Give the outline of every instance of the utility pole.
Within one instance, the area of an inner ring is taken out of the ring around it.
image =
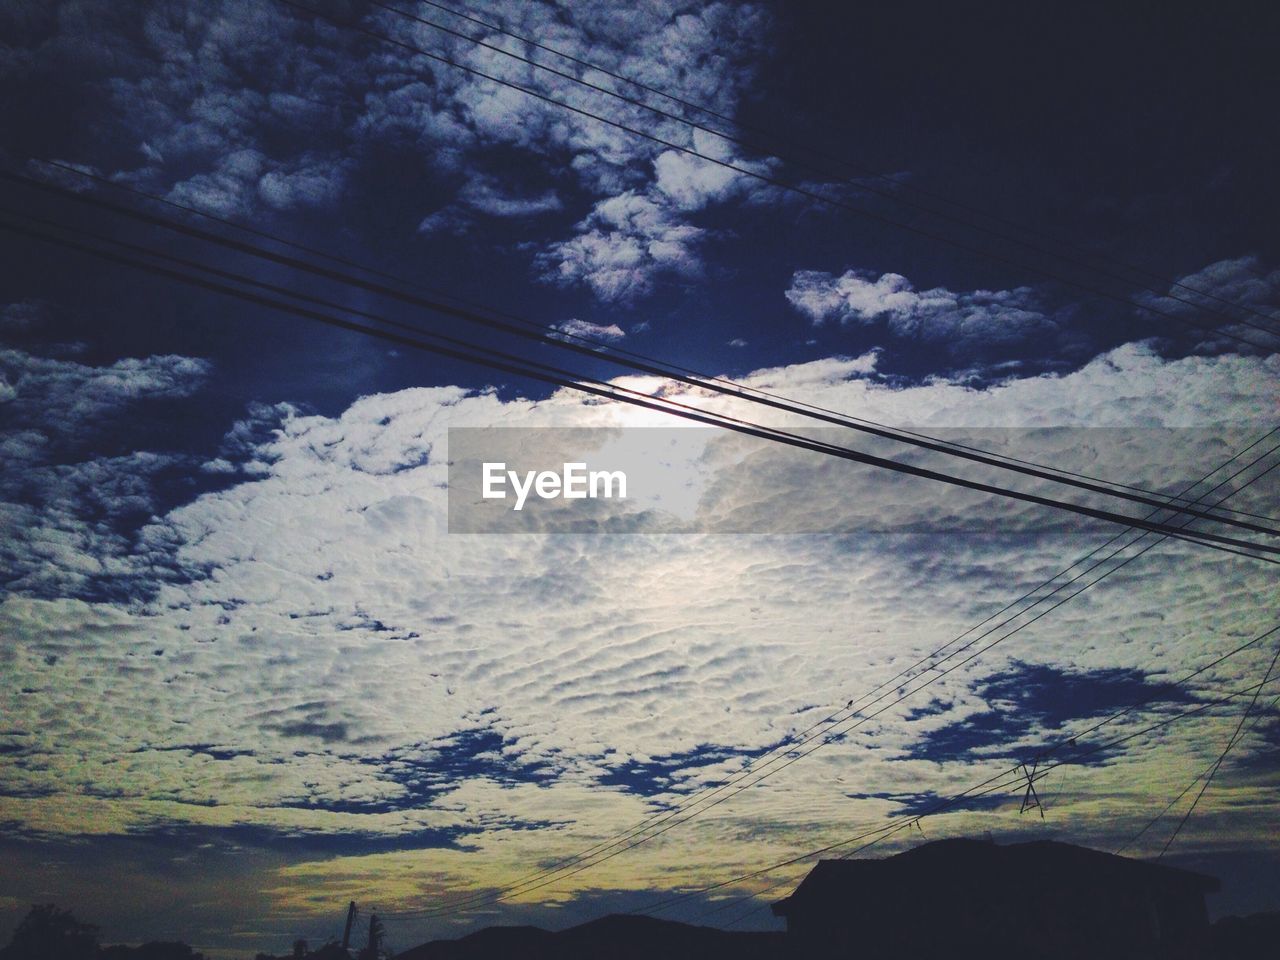
[[[357,913],[357,907],[354,900],[349,903],[342,944],[342,948],[344,952],[348,951],[350,944],[350,938],[352,929]]]
[[[375,913],[370,915],[368,935],[368,941],[366,949],[361,955],[369,960],[378,960],[381,951],[381,947],[384,931],[381,922]]]

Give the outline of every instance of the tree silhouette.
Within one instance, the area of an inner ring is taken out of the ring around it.
[[[98,949],[98,927],[77,921],[69,910],[63,910],[52,904],[34,905],[15,930],[9,944],[3,951],[3,960],[93,960]]]

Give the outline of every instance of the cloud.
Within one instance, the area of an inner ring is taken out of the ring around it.
[[[759,51],[766,19],[762,9],[751,5],[712,3],[681,12],[675,3],[658,2],[639,9],[619,4],[601,4],[575,11],[568,20],[551,4],[532,3],[502,12],[506,27],[570,54],[728,114],[754,71],[752,59]],[[406,134],[429,128],[431,135],[463,149],[486,143],[513,145],[541,154],[569,153],[589,188],[612,193],[631,176],[633,167],[646,164],[665,148],[483,78],[430,64],[408,49],[383,48],[383,78],[368,100],[370,123],[394,122]],[[464,41],[382,11],[376,18],[378,29],[419,47],[631,126],[654,126],[654,114]],[[466,29],[498,49],[525,54],[517,42],[503,35],[476,31],[473,24]],[[607,88],[612,82],[602,74],[561,61],[555,68]],[[658,121],[657,133],[676,142],[691,142],[687,126],[669,121]],[[433,85],[421,83],[424,66],[429,69]]]
[[[1172,287],[1170,292],[1206,305],[1213,304],[1216,297],[1255,308],[1276,320],[1280,320],[1280,306],[1276,305],[1277,294],[1280,289],[1280,270],[1267,270],[1255,255],[1216,261],[1197,271],[1179,278],[1177,287]],[[1167,297],[1160,306],[1171,307],[1178,302]],[[1185,304],[1176,309],[1189,309]],[[1231,309],[1218,305],[1215,309]]]
[[[244,0],[221,0],[212,4],[185,2],[148,7],[135,17],[104,0],[48,4],[44,16],[27,18],[13,34],[15,52],[10,68],[26,79],[40,78],[75,91],[78,101],[94,105],[81,126],[84,153],[112,142],[114,166],[104,170],[99,157],[72,157],[73,165],[225,215],[329,205],[339,196],[351,164],[342,111],[359,84],[360,64],[337,37],[314,29],[282,7],[264,7]],[[283,131],[307,132],[308,136],[283,137]],[[65,181],[66,173],[45,173]]]
[[[81,551],[151,581],[150,592],[76,600],[30,591],[0,603],[0,631],[20,641],[1,650],[0,691],[16,759],[0,772],[0,819],[45,836],[215,830],[306,838],[314,850],[343,841],[337,860],[305,866],[308,890],[333,894],[358,876],[391,905],[415,904],[422,888],[393,851],[430,847],[441,884],[482,886],[590,843],[709,783],[722,782],[759,754],[992,612],[1100,541],[1096,532],[1007,531],[1008,505],[975,503],[977,533],[957,536],[466,536],[447,532],[448,429],[452,427],[631,426],[666,420],[560,391],[538,403],[450,387],[367,396],[331,418],[284,406],[255,408],[221,445],[226,464],[254,464],[226,485],[152,518],[122,548]],[[1273,584],[1265,571],[1241,559],[1178,544],[1163,546],[916,698],[731,803],[682,832],[678,851],[655,843],[582,878],[597,890],[626,889],[636,875],[695,884],[814,845],[815,832],[844,835],[850,819],[910,810],[924,792],[942,797],[988,775],[1003,762],[966,742],[954,758],[941,749],[959,723],[1015,702],[1060,733],[1132,690],[1164,682],[1263,627]],[[1274,357],[1161,358],[1146,347],[1126,347],[1066,375],[1020,380],[982,391],[945,381],[899,389],[873,378],[875,354],[758,371],[745,382],[813,404],[916,427],[1089,426],[1070,443],[1071,455],[1100,458],[1089,468],[1142,484],[1183,483],[1268,427],[1280,370]],[[742,511],[809,513],[857,506],[879,513],[957,510],[954,493],[833,464],[735,458],[727,440],[702,457],[716,504]],[[1087,793],[1055,804],[1083,817],[1105,799],[1117,831],[1181,787],[1234,722],[1228,712],[1209,711],[1196,731],[1138,740],[1090,773]],[[124,505],[130,493],[104,473],[77,473],[59,500],[77,504],[97,489]],[[1053,670],[1070,672],[1087,696],[1080,705],[1045,700],[1042,679]],[[1265,665],[1263,650],[1214,671],[1214,686],[1243,684]],[[1041,726],[1002,725],[987,737],[996,753],[1035,741]],[[1159,431],[1097,431],[1098,427],[1210,426],[1170,444]],[[734,401],[667,386],[683,402],[730,410]],[[1239,501],[1246,510],[1272,501],[1275,489],[1261,485]],[[37,504],[18,523],[36,530],[55,507]],[[274,907],[297,906],[297,886],[282,883]],[[948,830],[973,824],[959,811]]]
[[[0,378],[8,387],[4,411],[9,427],[37,427],[64,440],[82,435],[106,419],[119,415],[128,405],[148,400],[188,397],[204,383],[213,368],[206,360],[173,355],[121,359],[103,366],[91,366],[68,360],[45,357],[13,348],[0,348]]]
[[[203,386],[213,368],[204,360],[174,355],[128,358],[97,366],[0,346],[0,447],[9,466],[0,480],[0,511],[5,517],[8,534],[0,544],[0,574],[6,589],[45,595],[125,595],[134,587],[139,568],[150,584],[156,571],[146,569],[148,558],[132,552],[128,532],[157,507],[156,484],[190,467],[187,457],[144,451],[107,457],[94,449],[105,433],[142,404],[189,397]],[[24,303],[6,309],[24,319],[45,314],[49,306]]]
[[[362,129],[405,136],[433,149],[433,162],[447,170],[462,169],[464,160],[499,145],[520,148],[555,170],[571,169],[583,190],[597,197],[591,213],[578,221],[570,238],[549,242],[536,258],[540,276],[550,283],[585,286],[605,302],[626,302],[648,294],[662,274],[693,276],[700,268],[694,248],[705,232],[687,221],[688,215],[742,193],[743,175],[489,81],[433,67],[434,86],[419,82],[389,83],[369,97]],[[608,4],[575,11],[569,22],[542,4],[526,4],[503,15],[508,27],[585,60],[730,114],[752,74],[765,24],[763,12],[754,6],[712,3],[690,12],[662,2],[640,11]],[[736,155],[724,140],[688,127],[497,55],[391,17],[381,18],[380,27],[421,46],[588,111],[750,169],[765,167]],[[460,209],[495,206],[494,215],[521,215],[553,209],[550,193],[508,204],[477,198],[473,179],[460,192],[457,206],[434,212],[423,221],[423,231],[466,231],[468,224]],[[614,81],[584,67],[582,78],[608,88]],[[520,52],[513,41],[499,35],[485,38],[495,46]],[[404,62],[406,78],[414,58],[406,52],[387,54]]]
[[[526,195],[510,192],[495,178],[480,173],[469,178],[458,194],[456,202],[424,218],[419,225],[419,232],[428,233],[447,231],[456,234],[467,233],[474,225],[477,214],[498,218],[529,218],[560,210],[563,204],[556,192],[550,189],[531,195]]]
[[[478,176],[470,179],[460,194],[460,198],[473,209],[488,215],[498,217],[527,217],[562,209],[562,203],[554,191],[548,190],[536,196],[516,196],[505,192],[494,178]]]
[[[856,357],[834,356],[799,364],[753,371],[743,382],[759,389],[774,389],[784,385],[790,389],[845,385],[846,390],[849,381],[875,373],[882,352],[876,349]]]
[[[685,212],[698,211],[713,202],[721,202],[741,191],[746,180],[746,175],[725,165],[729,163],[746,169],[763,171],[763,166],[736,157],[728,142],[698,129],[693,129],[691,148],[711,160],[680,151],[666,149],[654,159],[654,189],[676,209]]]
[[[649,293],[660,273],[674,273],[688,277],[699,275],[702,263],[694,250],[706,232],[675,218],[669,208],[656,202],[648,196],[630,192],[598,202],[591,215],[578,225],[579,233],[571,239],[554,244],[538,257],[544,279],[562,285],[587,284],[598,298],[607,302],[628,302]]]
[[[23,332],[37,328],[44,324],[51,309],[50,305],[45,301],[37,300],[28,300],[6,305],[0,309],[0,332]]]
[[[662,275],[697,276],[703,271],[699,247],[709,235],[707,230],[687,222],[688,215],[741,195],[759,202],[756,182],[741,172],[680,151],[666,149],[653,160],[654,178],[644,189],[633,188],[596,202],[591,214],[576,225],[574,237],[550,245],[538,258],[544,280],[562,285],[585,283],[601,301],[626,303],[649,294]],[[725,142],[699,130],[692,130],[692,148],[745,170],[766,171],[769,165],[736,157]]]
[[[626,335],[624,330],[616,324],[601,325],[573,318],[552,328],[560,333],[575,337],[580,337],[598,340],[615,341],[623,339]]]
[[[1240,350],[1240,337],[1264,350],[1280,348],[1280,332],[1268,334],[1267,330],[1280,330],[1280,270],[1267,270],[1255,256],[1247,256],[1215,262],[1193,273],[1180,277],[1165,297],[1144,291],[1135,298],[1144,305],[1164,313],[1193,320],[1198,324],[1209,324],[1204,330],[1207,340],[1198,347],[1202,349]]]
[[[347,164],[302,156],[295,163],[267,171],[257,182],[258,196],[273,209],[282,210],[298,207],[320,207],[334,204],[338,199],[344,185]]]
[[[599,71],[563,61],[556,67],[574,78],[559,77],[377,8],[361,22],[380,34],[514,83],[585,112],[579,113],[429,59],[404,46],[368,42],[361,35],[289,9],[239,0],[161,5],[136,18],[123,17],[103,0],[83,0],[75,15],[27,17],[15,34],[13,70],[32,77],[36,58],[61,69],[56,79],[103,108],[86,120],[86,155],[108,139],[121,146],[105,176],[228,217],[338,205],[375,155],[408,147],[429,180],[463,180],[452,200],[419,218],[421,233],[472,233],[476,216],[527,219],[587,201],[591,208],[566,237],[542,240],[537,274],[552,283],[584,285],[605,302],[622,302],[646,295],[661,276],[693,276],[699,269],[695,248],[705,232],[688,220],[702,210],[740,198],[758,204],[764,196],[743,174],[590,118],[591,112],[746,169],[767,170],[767,164],[743,156],[725,140],[590,89],[576,79],[610,89],[617,83]],[[691,7],[664,0],[643,7],[615,3],[576,8],[570,18],[552,3],[529,3],[501,11],[505,26],[575,56],[730,116],[753,80],[767,43],[768,16],[757,5],[713,2]],[[479,31],[492,47],[524,55],[523,45],[503,35]],[[530,182],[515,186],[481,170],[519,168]],[[70,156],[74,166],[87,159],[102,167],[98,156]],[[429,19],[448,19],[442,12],[422,12]]]
[[[896,337],[945,342],[955,347],[1011,342],[1054,334],[1059,327],[1035,291],[1027,287],[998,291],[981,290],[959,293],[940,287],[918,292],[904,276],[888,272],[878,277],[872,272],[850,269],[840,276],[818,271],[796,271],[785,294],[787,300],[817,326],[830,321],[868,325],[883,322]]]

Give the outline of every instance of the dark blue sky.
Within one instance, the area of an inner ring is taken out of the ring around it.
[[[249,223],[548,325],[574,318],[629,331],[627,346],[715,373],[739,374],[757,368],[882,347],[881,373],[914,378],[1015,359],[1025,372],[1076,367],[1108,347],[1143,336],[1166,336],[1175,356],[1196,342],[1189,330],[1115,302],[875,221],[778,193],[754,203],[710,202],[680,219],[706,232],[693,251],[695,272],[653,270],[642,293],[600,298],[588,286],[550,284],[536,257],[573,228],[601,192],[564,169],[572,151],[536,144],[467,144],[464,162],[442,164],[430,139],[397,128],[375,137],[352,116],[366,90],[387,84],[375,71],[346,68],[341,82],[307,86],[325,106],[315,118],[250,114],[221,128],[226,139],[194,134],[156,163],[138,152],[164,115],[120,94],[117,72],[143,92],[166,49],[123,4],[81,45],[12,67],[3,91],[9,163],[48,158],[84,164],[161,193],[224,163],[227,141],[244,141],[269,158],[317,157],[341,166],[341,185],[316,202],[277,205],[235,196],[225,210]],[[1249,255],[1274,263],[1277,137],[1266,115],[1278,82],[1266,48],[1276,14],[1260,4],[1228,18],[1192,8],[1090,6],[1052,14],[1011,5],[977,11],[946,5],[807,5],[774,7],[709,46],[748,72],[728,91],[744,141],[765,141],[747,128],[772,132],[774,149],[801,160],[813,150],[871,175],[870,187],[1007,233],[1009,226],[974,214],[999,216],[1173,280],[1216,262]],[[201,404],[218,423],[247,400],[291,400],[332,413],[360,394],[427,382],[488,383],[496,377],[433,359],[387,356],[386,349],[213,298],[6,237],[5,300],[47,299],[62,308],[37,336],[83,341],[93,361],[155,351],[203,356],[218,366],[215,393]],[[887,336],[875,324],[812,323],[781,296],[798,269],[839,275],[848,269],[904,275],[916,290],[997,291],[1034,286],[1038,304],[1070,330],[954,352],[936,341]],[[842,195],[852,205],[1126,298],[1139,289],[931,216],[910,205],[857,191]],[[477,183],[514,197],[554,199],[554,207],[523,217],[464,212],[456,226],[424,235],[417,225]],[[271,38],[215,73],[189,75],[193,97],[217,95],[220,82],[269,94],[271,77],[252,72],[270,54]],[[311,42],[321,64],[378,55],[374,40],[333,30],[303,29],[279,43]],[[19,8],[19,46],[50,47],[54,17],[37,4]],[[614,131],[635,154],[618,168],[641,184],[655,147]],[[812,183],[833,164],[817,159],[813,167],[781,164],[775,171],[783,181]],[[590,108],[607,112],[617,106],[601,97]],[[104,49],[116,29],[119,48]]]

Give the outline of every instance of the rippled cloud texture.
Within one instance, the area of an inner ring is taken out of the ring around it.
[[[323,914],[351,895],[399,910],[430,904],[438,891],[492,887],[622,829],[725,777],[1001,607],[1109,537],[1112,531],[808,536],[463,536],[446,532],[448,427],[665,425],[658,415],[586,402],[568,390],[536,403],[453,386],[365,396],[336,417],[308,415],[287,405],[255,408],[202,467],[227,485],[148,518],[148,490],[166,455],[145,452],[58,468],[36,501],[8,491],[26,534],[8,543],[12,591],[2,605],[5,720],[0,816],[10,837],[94,845],[125,842],[258,851],[269,915]],[[558,901],[651,885],[704,883],[830,841],[894,813],[912,813],[997,771],[1048,737],[1135,701],[1267,627],[1274,583],[1261,563],[1170,541],[954,673],[707,816],[546,891]],[[1100,470],[1172,490],[1208,473],[1270,428],[1258,415],[1276,404],[1276,357],[1165,358],[1137,344],[1105,355],[1072,374],[1019,380],[979,392],[947,381],[897,389],[875,380],[873,355],[760,371],[747,382],[802,400],[916,428],[1089,425],[1108,449]],[[1053,826],[1087,842],[1115,839],[1210,761],[1235,722],[1229,708],[1140,738],[1040,786],[1053,800]],[[76,403],[82,424],[201,386],[207,372],[199,361],[162,356],[95,367],[6,353],[16,425],[5,441],[37,473],[66,403]],[[709,468],[719,501],[802,511],[818,495],[947,513],[958,495],[947,488],[815,458],[810,471],[732,457]],[[1276,815],[1272,803],[1251,787],[1246,764],[1195,821],[1200,842],[1232,847]],[[925,824],[941,831],[1028,828],[1011,795],[975,819],[964,808]],[[1260,646],[1199,678],[1210,691],[1245,687],[1260,678],[1269,650]],[[1175,459],[1104,428],[1211,427],[1187,432]],[[1015,508],[982,499],[966,506],[998,532]],[[1253,510],[1274,500],[1275,483],[1263,480],[1232,502]],[[1273,725],[1253,729],[1237,759],[1273,748]],[[27,401],[48,411],[48,422],[22,423]],[[1242,803],[1253,807],[1248,824],[1219,817]],[[691,394],[684,399],[714,409],[730,402]]]

